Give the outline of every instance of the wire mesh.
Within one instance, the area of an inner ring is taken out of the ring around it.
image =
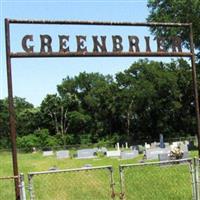
[[[121,199],[132,200],[137,199],[144,200],[142,199],[155,200],[161,200],[159,199],[166,200],[189,200],[194,199],[193,176],[193,171],[194,173],[192,162],[191,160],[186,160],[178,161],[174,161],[160,162],[140,164],[126,165],[120,165],[121,183]]]
[[[44,172],[35,174],[31,173],[29,175],[29,185],[31,200],[78,200],[104,200],[113,199],[112,194],[113,196],[113,188],[112,167],[110,166],[106,167],[90,168],[83,169],[60,170],[48,172]]]
[[[14,200],[16,199],[15,190],[15,179],[18,179],[18,177],[0,177],[0,200]]]

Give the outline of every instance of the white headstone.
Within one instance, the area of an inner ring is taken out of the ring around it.
[[[148,160],[154,160],[158,159],[158,155],[161,154],[167,153],[168,155],[170,153],[170,149],[168,148],[157,148],[153,149],[150,149],[146,150],[146,156]]]
[[[138,154],[139,154],[137,150],[134,150],[130,152],[121,152],[121,159],[132,159],[138,156]]]
[[[118,142],[117,145],[117,150],[120,151],[120,146]]]
[[[81,149],[83,150],[78,150],[77,153],[77,158],[80,159],[87,159],[94,158],[97,156],[94,156],[94,153],[97,151],[94,149]]]
[[[170,144],[166,142],[167,143],[164,143],[166,148],[167,148],[171,145]]]
[[[163,154],[158,154],[159,161],[165,161],[170,160],[169,154],[167,153],[161,153]]]
[[[157,143],[156,142],[152,142],[154,143],[151,143],[151,148],[156,148]]]
[[[65,150],[61,150],[63,151],[57,151],[56,153],[56,157],[59,159],[69,158],[69,151]]]
[[[186,144],[182,145],[181,144],[180,149],[184,152],[188,152],[188,145],[184,145]]]
[[[53,151],[43,151],[43,156],[53,156],[54,155]]]
[[[187,140],[186,139],[184,143],[186,144],[184,145],[189,145],[189,141]]]
[[[125,146],[127,150],[128,148],[128,143],[126,141]]]
[[[189,152],[188,151],[186,152],[187,151],[183,152],[183,157],[181,158],[185,159],[189,158]]]
[[[108,156],[106,157],[120,157],[120,151],[107,151],[106,155]]]
[[[150,149],[150,144],[145,143],[145,147],[146,151],[148,149]]]

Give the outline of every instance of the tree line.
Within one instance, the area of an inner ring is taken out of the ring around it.
[[[161,132],[165,138],[185,136],[196,134],[196,123],[191,68],[188,62],[181,59],[167,63],[150,61],[145,59],[134,63],[126,70],[113,76],[96,73],[88,73],[84,72],[74,77],[67,77],[58,85],[56,94],[47,94],[39,107],[35,107],[23,98],[19,97],[14,97],[14,102],[16,113],[17,138],[18,146],[23,148],[36,146],[40,147],[56,145],[82,144],[89,143],[112,144],[119,141],[124,142],[137,143],[137,141],[148,141],[157,140]],[[198,20],[200,16],[200,0],[149,0],[147,5],[149,9],[149,15],[146,21],[153,22],[172,22],[193,23],[193,35],[197,58],[197,77],[199,83],[200,49],[200,21]],[[8,108],[8,103],[7,99],[0,99],[0,147],[9,147]],[[153,35],[168,37],[175,34],[184,40],[184,48],[190,48],[189,43],[189,33],[187,29],[181,27],[175,28],[155,27],[150,29]],[[170,41],[168,45],[170,48]]]
[[[47,94],[39,107],[35,107],[23,98],[15,97],[14,102],[16,114],[16,125],[17,129],[18,145],[22,147],[31,146],[70,145],[75,144],[98,143],[106,143],[113,144],[116,142],[128,142],[133,144],[139,141],[151,141],[158,140],[161,133],[167,138],[195,135],[196,131],[196,123],[191,70],[190,64],[186,61],[182,59],[168,63],[157,62],[144,59],[134,63],[125,71],[118,73],[114,76],[97,73],[89,73],[83,72],[74,77],[67,77],[58,85],[56,94]],[[1,146],[7,146],[9,129],[8,126],[8,100],[3,98],[0,102],[1,111],[0,116],[1,124],[0,128],[1,138]]]

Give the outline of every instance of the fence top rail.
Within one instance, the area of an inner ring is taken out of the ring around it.
[[[67,20],[35,20],[21,19],[23,20],[15,19],[6,19],[9,23],[16,24],[48,24],[68,25],[98,25],[117,26],[155,26],[159,26],[178,27],[187,27],[191,26],[191,23],[174,23],[156,22],[121,22],[103,21],[89,21]]]
[[[155,165],[168,164],[183,163],[187,163],[185,162],[191,163],[192,161],[192,159],[182,159],[178,160],[172,160],[168,161],[152,162],[143,163],[129,164],[124,164],[119,166],[121,170],[121,168],[129,167],[140,166],[151,165]]]
[[[27,174],[30,176],[36,175],[49,174],[59,173],[72,172],[85,171],[92,170],[96,170],[107,169],[112,170],[112,166],[110,165],[106,166],[102,166],[94,167],[89,167],[75,168],[71,169],[57,170],[46,171],[36,172],[31,172]]]
[[[4,177],[0,177],[0,180],[11,179],[16,179],[20,177],[18,176],[6,176]]]

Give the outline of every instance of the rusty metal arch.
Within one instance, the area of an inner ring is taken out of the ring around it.
[[[7,75],[8,89],[9,113],[10,131],[12,147],[13,172],[14,176],[19,176],[18,167],[16,141],[15,112],[13,102],[13,96],[12,75],[11,60],[12,58],[49,57],[187,57],[191,59],[192,70],[193,86],[194,93],[195,99],[195,104],[197,125],[198,147],[199,157],[200,155],[200,129],[199,104],[197,84],[197,78],[195,60],[195,56],[193,38],[193,32],[191,23],[163,23],[151,22],[147,23],[117,22],[111,22],[89,21],[65,21],[57,20],[53,21],[49,20],[25,20],[9,19],[5,19],[5,30],[6,52]],[[20,52],[18,53],[12,53],[10,46],[10,24],[32,24],[55,25],[86,25],[109,26],[126,26],[149,27],[185,27],[189,29],[189,36],[190,52],[186,53],[178,52],[103,52],[99,53],[89,52],[87,53],[71,52],[67,54],[57,52],[45,53],[31,53],[29,54]],[[19,183],[17,179],[15,181],[15,186],[16,200],[20,200],[20,193],[18,185]]]

